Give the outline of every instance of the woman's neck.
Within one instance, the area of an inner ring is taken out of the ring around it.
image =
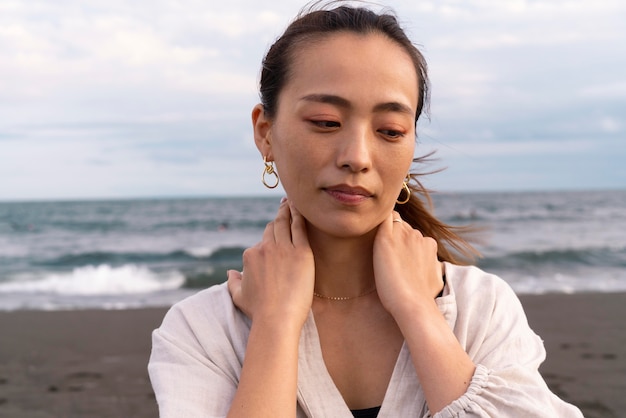
[[[351,297],[362,294],[375,287],[373,268],[373,245],[376,229],[361,237],[342,238],[329,235],[308,225],[309,240],[315,259],[315,291],[325,296],[336,297]]]

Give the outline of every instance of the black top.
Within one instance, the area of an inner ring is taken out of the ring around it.
[[[438,298],[443,296],[443,295],[446,283],[446,277],[444,273],[442,277],[443,285],[443,286],[441,290],[437,296],[435,297]]]
[[[379,412],[381,407],[379,406],[377,407],[370,408],[366,409],[352,410],[351,411],[354,417],[359,418],[376,418]]]

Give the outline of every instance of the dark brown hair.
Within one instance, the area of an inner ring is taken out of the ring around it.
[[[413,44],[399,24],[395,15],[387,11],[379,14],[367,8],[344,5],[328,9],[319,8],[319,1],[303,10],[269,49],[263,61],[260,80],[260,99],[266,114],[270,119],[276,115],[280,93],[288,81],[294,56],[307,42],[313,42],[337,32],[351,32],[359,34],[382,33],[403,48],[412,60],[416,74],[407,74],[407,78],[417,75],[419,95],[415,118],[415,124],[422,113],[428,108],[429,98],[429,84],[426,61],[417,47]],[[395,208],[406,222],[426,236],[434,238],[438,244],[438,256],[441,261],[459,262],[473,258],[479,253],[459,234],[472,231],[467,228],[447,225],[436,218],[432,213],[432,202],[429,191],[423,186],[418,177],[429,173],[411,173],[412,182],[408,185],[412,191],[409,201],[405,204],[396,204]],[[421,164],[428,160],[431,154],[413,159],[415,164]],[[340,1],[332,1],[329,6],[344,3]]]
[[[361,34],[380,33],[385,35],[402,46],[412,59],[418,79],[419,95],[415,118],[416,122],[428,102],[429,94],[429,86],[426,61],[421,53],[412,43],[398,23],[396,17],[390,13],[378,14],[366,8],[343,6],[328,10],[313,10],[316,4],[302,11],[270,48],[263,60],[260,83],[260,94],[265,113],[271,118],[276,114],[278,103],[278,97],[289,78],[291,66],[295,54],[304,43],[313,41],[337,32],[351,32]],[[332,2],[332,4],[343,2]],[[411,74],[406,77],[415,76]]]

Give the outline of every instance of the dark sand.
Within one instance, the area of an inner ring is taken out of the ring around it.
[[[585,294],[527,296],[521,297],[531,326],[543,339],[547,350],[547,358],[540,370],[551,389],[562,398],[578,406],[587,418],[606,417],[626,417],[626,293],[618,294]]]
[[[20,418],[67,417],[157,417],[157,408],[146,370],[150,349],[150,333],[161,321],[166,309],[144,309],[140,310],[106,311],[34,312],[28,311],[0,313],[0,417]],[[573,295],[522,296],[530,324],[545,341],[549,357],[540,370],[551,388],[563,398],[581,407],[587,418],[624,416],[626,405],[626,294],[581,294]]]
[[[96,311],[66,311],[60,312],[24,311],[0,313],[0,417],[15,418],[106,417],[129,418],[158,417],[157,406],[149,381],[146,368],[151,347],[150,334],[161,322],[166,309],[147,309],[143,310]]]

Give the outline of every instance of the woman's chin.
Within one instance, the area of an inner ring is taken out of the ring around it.
[[[315,219],[312,221],[305,218],[306,220],[308,234],[310,238],[323,236],[335,239],[352,239],[367,238],[375,236],[379,223],[369,226],[358,220],[333,220],[329,219],[321,220]]]

